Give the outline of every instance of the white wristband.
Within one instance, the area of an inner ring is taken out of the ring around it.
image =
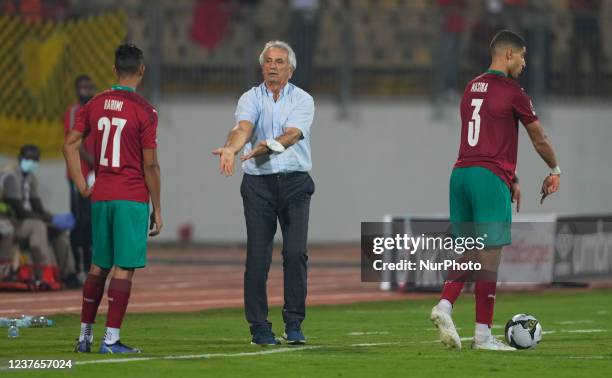
[[[274,153],[281,153],[285,151],[286,150],[284,146],[279,142],[272,138],[266,140],[267,145],[270,150]]]
[[[95,173],[96,172],[92,171],[87,175],[86,181],[89,188],[91,188],[94,186],[95,180]]]
[[[557,164],[557,166],[551,169],[550,174],[555,175],[559,175],[561,174],[561,170],[559,166]]]

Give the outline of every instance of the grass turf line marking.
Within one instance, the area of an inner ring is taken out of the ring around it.
[[[385,335],[389,334],[389,332],[383,331],[373,331],[369,332],[351,332],[346,334],[346,335],[351,336],[373,335]]]
[[[429,331],[438,331],[438,329],[436,328],[427,328],[424,330]],[[461,327],[457,327],[454,329],[459,330],[463,330],[463,328]],[[495,328],[495,326],[492,327]]]
[[[568,333],[592,333],[603,332],[607,332],[607,330],[603,329],[580,329],[576,330],[563,330],[559,332]]]
[[[380,343],[366,343],[352,344],[349,346],[354,347],[364,347],[377,346],[394,345],[398,345],[403,343],[397,342],[382,342]]]
[[[594,323],[594,320],[586,319],[584,320],[579,320],[571,321],[573,320],[560,321],[552,322],[555,324],[569,325],[578,324]]]
[[[175,355],[155,357],[139,357],[129,358],[107,359],[98,360],[78,361],[74,362],[75,365],[101,364],[106,363],[116,363],[135,362],[157,360],[169,360],[192,359],[208,359],[218,357],[240,357],[262,355],[282,353],[302,351],[321,348],[321,346],[304,346],[306,347],[288,348],[282,348],[263,351],[253,352],[229,353],[213,353],[190,355]]]
[[[558,330],[542,331],[543,335],[548,335],[558,333],[591,333],[608,332],[604,329],[579,329],[577,330],[562,330],[556,331]],[[426,344],[431,343],[436,343],[441,341],[438,339],[431,341],[421,341],[420,343]],[[462,341],[469,341],[473,340],[473,337],[463,337],[459,339]],[[504,334],[492,335],[498,338],[504,338],[505,336]]]

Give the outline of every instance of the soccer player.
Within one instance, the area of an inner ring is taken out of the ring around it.
[[[496,286],[497,272],[502,246],[510,244],[511,202],[517,202],[517,212],[520,206],[520,189],[515,172],[517,157],[518,133],[518,120],[524,125],[535,149],[551,170],[544,180],[541,191],[542,199],[558,190],[561,172],[553,149],[538,120],[529,97],[515,80],[525,66],[526,43],[520,36],[505,29],[495,35],[490,45],[492,61],[488,70],[468,83],[461,100],[461,135],[459,155],[450,178],[450,220],[454,231],[465,230],[465,225],[472,225],[477,235],[488,234],[485,250],[479,252],[474,256],[482,265],[482,271],[471,275],[475,282],[476,318],[475,335],[472,345],[472,349],[503,350],[515,350],[496,339],[491,333]],[[471,278],[449,271],[449,276],[444,286],[439,303],[432,309],[431,319],[438,329],[441,342],[449,348],[461,349],[461,343],[451,317],[452,307],[463,287],[464,281]]]
[[[85,197],[91,196],[92,210],[93,262],[84,285],[81,318],[81,332],[75,347],[75,352],[90,352],[93,339],[93,325],[104,290],[106,278],[111,268],[115,268],[107,291],[109,304],[105,335],[99,353],[137,353],[141,351],[120,343],[120,329],[127,307],[135,269],[146,266],[146,245],[150,198],[153,206],[150,237],[159,234],[163,226],[160,203],[160,170],[157,158],[157,114],[155,109],[135,92],[143,77],[145,68],[142,50],[131,44],[125,44],[117,47],[113,71],[118,79],[118,85],[94,97],[78,112],[74,128],[69,132],[64,148],[64,152],[70,175],[79,192]],[[94,135],[94,167],[96,178],[93,188],[89,188],[81,170],[79,151],[80,145],[91,131]]]

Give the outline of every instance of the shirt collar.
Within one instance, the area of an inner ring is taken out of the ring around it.
[[[507,77],[507,76],[504,72],[497,70],[488,69],[486,72],[487,74],[491,74],[503,77]]]
[[[291,84],[288,81],[287,84],[281,89],[279,98],[285,97],[288,93],[290,89]],[[265,84],[266,83],[262,83],[261,85],[263,88],[267,96],[271,97],[273,96],[273,92],[269,90]]]
[[[130,92],[134,92],[136,91],[132,88],[127,86],[115,85],[111,87],[113,88],[111,89],[116,90],[121,90]]]

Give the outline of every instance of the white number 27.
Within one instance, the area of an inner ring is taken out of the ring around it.
[[[472,99],[471,104],[474,108],[472,116],[472,120],[468,124],[468,144],[473,147],[477,145],[479,138],[481,119],[479,113],[484,99]]]
[[[126,119],[118,118],[113,117],[111,121],[108,117],[101,117],[98,122],[98,130],[103,132],[100,159],[99,165],[104,166],[108,166],[108,159],[106,156],[106,152],[111,126],[112,125],[118,127],[113,138],[112,167],[120,167],[120,155],[121,133],[127,121]]]

